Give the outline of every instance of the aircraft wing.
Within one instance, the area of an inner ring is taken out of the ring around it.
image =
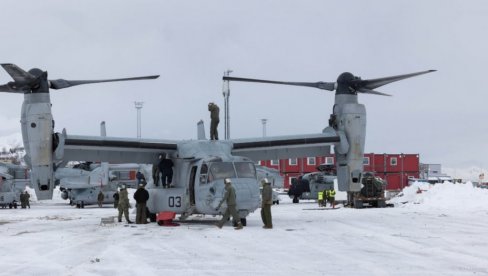
[[[170,155],[177,150],[177,145],[176,141],[164,140],[144,139],[92,136],[86,136],[66,135],[64,142],[63,161],[89,161],[98,162],[121,163],[141,163],[150,164],[158,160],[158,155],[164,152]]]
[[[340,138],[336,134],[326,133],[322,133],[318,134],[299,135],[287,136],[268,137],[247,139],[232,139],[233,147],[232,154],[242,156],[244,156],[256,161],[261,160],[272,160],[288,158],[292,158],[314,156],[322,156],[330,153],[330,145],[335,144],[340,142]]]

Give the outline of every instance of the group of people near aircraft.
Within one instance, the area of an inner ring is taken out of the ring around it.
[[[224,178],[225,188],[225,192],[224,196],[216,208],[217,212],[221,207],[224,202],[225,202],[227,206],[220,221],[215,224],[220,230],[231,216],[236,225],[234,229],[237,230],[244,229],[238,213],[236,209],[236,193],[230,178]],[[272,223],[271,206],[273,204],[271,183],[266,177],[260,181],[263,186],[262,195],[261,216],[263,224],[264,224],[263,229],[272,229],[273,227]]]
[[[327,206],[327,202],[329,202],[332,208],[335,208],[335,199],[336,191],[333,189],[329,189],[331,190],[325,190],[318,192],[318,201],[319,207],[325,207]]]

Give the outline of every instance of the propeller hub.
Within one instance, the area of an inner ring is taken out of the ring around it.
[[[30,69],[28,72],[35,77],[38,77],[42,75],[43,73],[43,71],[42,70],[37,68],[32,68],[34,69]]]
[[[349,72],[345,72],[338,76],[337,83],[336,94],[350,94],[357,95],[357,89],[358,89],[356,81],[361,79],[360,78],[353,75],[353,74]]]

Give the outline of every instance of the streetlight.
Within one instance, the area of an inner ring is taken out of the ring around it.
[[[229,81],[225,80],[223,84],[224,107],[224,120],[225,130],[224,137],[226,140],[230,139],[230,125],[229,106],[229,102],[230,92]],[[224,72],[224,76],[229,76],[233,71],[229,69]]]
[[[134,103],[137,110],[137,138],[141,138],[141,110],[143,106],[144,102],[140,102],[136,101]]]

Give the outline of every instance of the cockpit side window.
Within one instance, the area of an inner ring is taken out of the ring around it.
[[[254,164],[251,162],[235,162],[234,164],[237,172],[237,176],[240,178],[256,178],[256,170]]]
[[[206,184],[207,182],[208,168],[207,164],[203,163],[205,164],[202,164],[200,171],[200,183],[202,184]]]
[[[219,179],[230,178],[235,178],[236,176],[233,164],[230,162],[215,162],[210,164],[209,182],[215,180]]]

